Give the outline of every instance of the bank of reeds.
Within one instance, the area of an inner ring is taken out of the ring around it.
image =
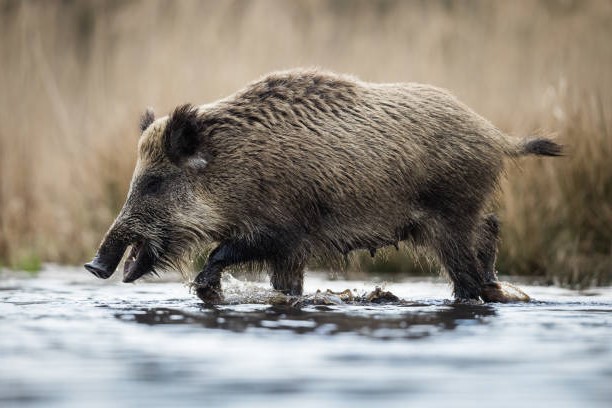
[[[124,199],[135,158],[138,113],[150,105],[163,114],[182,102],[204,103],[223,97],[268,71],[298,66],[315,66],[352,73],[370,81],[424,81],[448,88],[509,134],[554,133],[568,146],[568,156],[558,159],[525,159],[510,167],[499,200],[503,231],[499,268],[502,273],[536,275],[560,284],[581,285],[608,283],[612,276],[612,111],[612,47],[612,4],[606,1],[536,1],[504,2],[370,1],[139,2],[28,2],[0,1],[0,263],[33,270],[41,261],[79,263],[90,257]],[[392,252],[372,264],[362,260],[362,269],[414,271],[420,263]]]

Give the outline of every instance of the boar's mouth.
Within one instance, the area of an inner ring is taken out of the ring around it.
[[[124,241],[110,240],[106,240],[92,261],[84,265],[86,269],[99,278],[106,279],[112,275],[124,254],[128,244]],[[157,259],[150,245],[143,240],[132,243],[129,255],[124,265],[124,273],[123,282],[129,283],[134,281],[146,274],[152,271]]]
[[[123,282],[128,283],[133,282],[144,275],[152,271],[156,260],[156,258],[150,246],[144,241],[138,241],[132,245],[127,259],[124,264],[124,273]]]

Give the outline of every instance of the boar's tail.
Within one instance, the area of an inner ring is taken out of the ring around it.
[[[539,138],[528,138],[520,140],[513,147],[512,151],[508,153],[512,156],[536,155],[547,156],[561,156],[564,154],[564,150],[563,146],[550,139],[537,137]]]

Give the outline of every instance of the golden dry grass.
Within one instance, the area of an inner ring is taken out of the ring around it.
[[[524,135],[537,131],[557,134],[569,148],[569,156],[562,159],[524,159],[519,169],[511,167],[500,198],[503,235],[500,268],[503,273],[540,275],[567,285],[609,282],[612,274],[612,135],[611,105],[612,99],[612,4],[608,1],[538,1],[494,2],[484,1],[299,1],[232,1],[34,2],[0,1],[0,261],[13,266],[33,260],[79,263],[93,254],[100,238],[123,202],[134,163],[139,112],[149,105],[164,114],[181,102],[205,103],[223,97],[268,71],[298,66],[315,66],[355,74],[368,81],[419,81],[446,87],[509,134]]]

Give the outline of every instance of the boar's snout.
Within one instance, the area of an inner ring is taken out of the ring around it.
[[[116,264],[114,267],[110,267],[106,264],[101,261],[97,255],[91,262],[84,264],[85,268],[98,278],[105,279],[109,278],[113,273],[116,268]]]
[[[92,261],[84,265],[85,268],[94,275],[99,278],[106,279],[112,276],[120,261],[124,254],[128,244],[120,240],[115,240],[109,237],[107,237],[100,247],[96,255]]]

